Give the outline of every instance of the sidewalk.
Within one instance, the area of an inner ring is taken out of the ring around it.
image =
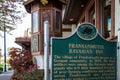
[[[6,72],[2,72],[4,73],[0,74],[0,80],[10,80],[11,75],[12,77],[13,71],[8,71]]]

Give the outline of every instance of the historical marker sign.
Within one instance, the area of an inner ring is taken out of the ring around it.
[[[85,24],[81,24],[77,29],[74,34],[67,38],[52,38],[52,51],[51,49],[52,55],[52,80],[116,80],[116,61],[117,52],[116,47],[117,49],[117,43],[115,42],[110,42],[103,39],[97,32],[97,31],[93,25],[89,23],[83,23]]]

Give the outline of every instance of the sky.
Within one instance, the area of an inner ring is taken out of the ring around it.
[[[6,34],[6,50],[7,52],[7,48],[12,47],[22,48],[17,44],[15,42],[15,38],[18,37],[23,37],[24,35],[24,31],[28,29],[29,28],[30,30],[31,26],[31,15],[29,14],[28,13],[24,19],[23,17],[23,23],[19,24],[17,24],[17,28],[9,33],[13,34],[12,35],[8,34]],[[0,47],[2,50],[2,54],[4,54],[4,38],[0,37]],[[2,34],[3,35],[4,35],[3,31]]]

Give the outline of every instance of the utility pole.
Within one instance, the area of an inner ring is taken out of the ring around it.
[[[4,72],[7,72],[6,65],[6,29],[4,25]]]
[[[4,33],[4,72],[7,72],[6,67],[6,22],[4,20],[3,23],[4,31],[3,29]],[[4,18],[6,18],[6,14],[4,10],[3,13]]]

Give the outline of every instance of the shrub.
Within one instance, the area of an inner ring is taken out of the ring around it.
[[[3,71],[3,67],[0,66],[0,75]]]
[[[41,77],[40,72],[38,69],[34,68],[28,69],[26,72],[23,67],[21,70],[21,72],[15,72],[14,75],[13,75],[11,80],[43,80],[43,77]]]
[[[9,62],[12,68],[17,71],[22,71],[20,70],[22,66],[23,67],[26,69],[27,69],[33,66],[34,65],[32,60],[32,56],[30,50],[22,50],[18,48],[11,48],[9,51],[10,58]]]
[[[0,67],[3,67],[3,64],[0,64]]]
[[[0,75],[2,72],[3,71],[0,71]]]
[[[0,67],[0,71],[3,71],[3,67]]]
[[[8,70],[14,70],[10,67],[8,67]]]
[[[10,48],[9,51],[10,58],[9,62],[11,66],[14,70],[15,71],[12,77],[11,76],[11,80],[40,80],[43,78],[41,77],[40,79],[40,73],[38,69],[37,71],[37,67],[36,64],[33,63],[32,56],[30,50],[22,50],[18,48]]]

